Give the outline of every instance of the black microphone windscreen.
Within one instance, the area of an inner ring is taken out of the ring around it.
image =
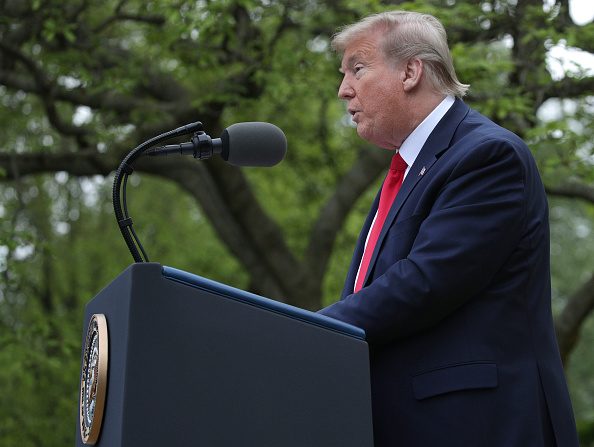
[[[286,153],[287,147],[286,137],[281,129],[272,124],[264,122],[245,122],[234,124],[225,129],[221,138],[223,147],[221,156],[231,164],[238,166],[260,166],[267,167],[275,165],[283,159]]]

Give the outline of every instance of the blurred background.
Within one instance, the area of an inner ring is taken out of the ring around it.
[[[583,446],[594,446],[594,234],[594,4],[589,0],[427,0],[414,2],[357,0],[0,0],[0,446],[72,446],[76,431],[83,307],[91,298],[132,262],[114,219],[111,201],[113,173],[127,152],[152,136],[198,119],[213,138],[232,122],[269,121],[284,129],[289,145],[287,158],[276,168],[235,168],[215,159],[204,161],[173,157],[139,160],[128,186],[128,204],[135,228],[152,260],[305,308],[317,309],[338,298],[358,232],[387,166],[389,154],[360,141],[336,92],[340,82],[339,59],[329,48],[329,40],[338,27],[373,12],[398,8],[433,13],[445,24],[460,81],[472,84],[467,103],[527,140],[538,163],[550,200],[553,301],[556,328]]]

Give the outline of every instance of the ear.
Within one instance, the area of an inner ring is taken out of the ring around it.
[[[423,63],[420,59],[416,58],[412,58],[406,62],[403,72],[402,79],[403,90],[406,92],[409,92],[416,88],[421,82],[424,72],[424,67]]]

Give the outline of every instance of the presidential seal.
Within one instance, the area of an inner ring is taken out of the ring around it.
[[[106,319],[104,314],[94,314],[90,320],[85,341],[82,364],[80,395],[80,429],[83,442],[88,445],[94,445],[99,437],[103,416],[107,385],[108,357],[108,332]]]

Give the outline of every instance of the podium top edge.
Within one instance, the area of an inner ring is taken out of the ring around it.
[[[166,278],[194,287],[214,292],[235,300],[264,309],[281,314],[321,327],[363,340],[366,338],[365,331],[360,328],[329,317],[284,303],[267,298],[187,272],[167,266],[162,266],[162,275]]]

